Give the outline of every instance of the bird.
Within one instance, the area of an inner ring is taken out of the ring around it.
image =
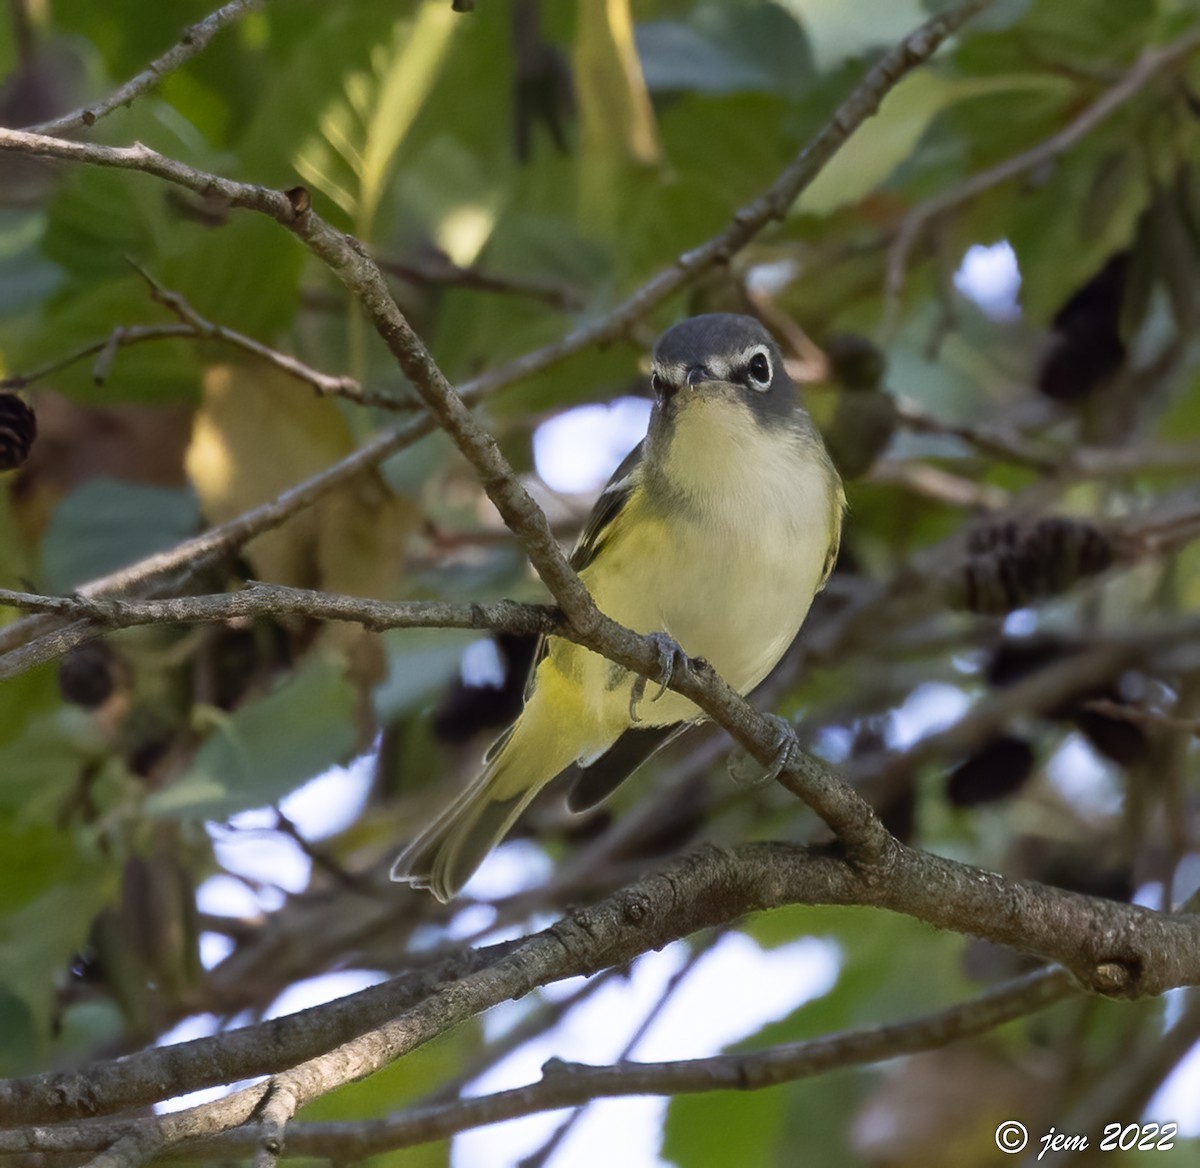
[[[837,560],[845,502],[842,483],[786,369],[780,348],[758,319],[720,312],[690,317],[665,330],[652,349],[650,385],[655,397],[645,437],[618,467],[600,494],[569,559],[601,611],[636,632],[653,637],[660,654],[663,684],[655,698],[643,701],[646,679],[560,636],[546,636],[538,649],[518,718],[485,753],[481,774],[396,858],[391,879],[430,891],[442,903],[452,900],[537,794],[555,779],[570,783],[567,807],[581,812],[603,801],[650,756],[705,715],[694,703],[666,687],[674,662],[703,659],[740,694],[748,694],[767,676],[790,645]]]

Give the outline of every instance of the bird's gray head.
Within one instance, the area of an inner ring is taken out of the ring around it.
[[[654,345],[651,382],[661,413],[669,417],[695,397],[718,397],[741,401],[763,426],[793,420],[798,406],[795,388],[784,367],[782,354],[768,331],[754,318],[733,314],[710,314],[693,317],[668,329]]]

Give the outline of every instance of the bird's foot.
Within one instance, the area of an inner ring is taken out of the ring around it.
[[[687,671],[692,663],[677,642],[664,633],[655,632],[648,635],[655,647],[659,658],[657,679],[660,688],[650,701],[657,702],[667,691],[676,671]],[[631,690],[629,705],[629,715],[632,722],[636,723],[641,721],[638,708],[645,695],[647,677],[638,675]]]
[[[741,786],[750,787],[765,785],[776,780],[781,772],[789,765],[795,752],[799,750],[799,743],[792,723],[779,715],[768,713],[766,717],[775,725],[776,731],[772,744],[772,761],[764,772],[760,764],[744,750],[736,750],[728,757],[727,770],[734,782]]]

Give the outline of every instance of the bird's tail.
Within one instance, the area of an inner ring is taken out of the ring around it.
[[[444,904],[455,896],[493,848],[498,845],[537,793],[573,759],[557,757],[562,736],[552,727],[542,728],[550,733],[537,734],[537,712],[528,706],[519,721],[489,750],[481,775],[399,855],[391,870],[392,879],[429,891]]]

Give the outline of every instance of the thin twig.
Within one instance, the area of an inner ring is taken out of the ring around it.
[[[896,416],[902,424],[915,432],[955,437],[982,452],[1005,461],[1027,466],[1049,474],[1058,471],[1064,454],[1028,445],[1021,439],[990,428],[974,425],[949,423],[934,416],[910,399],[900,396],[895,396]]]
[[[1126,705],[1107,699],[1097,698],[1082,702],[1082,708],[1116,719],[1145,727],[1182,732],[1194,737],[1200,737],[1200,720],[1192,718],[1178,718],[1157,710],[1136,706]]]
[[[220,9],[185,29],[178,42],[169,50],[154,60],[141,72],[103,99],[52,120],[27,127],[28,132],[47,135],[61,135],[92,125],[118,108],[129,105],[132,101],[157,87],[163,78],[203,51],[218,32],[249,13],[263,6],[266,0],[231,0]]]
[[[129,259],[131,265],[148,285],[152,299],[172,312],[196,339],[218,340],[248,352],[271,364],[286,374],[310,385],[321,395],[344,397],[359,404],[388,407],[396,404],[394,398],[365,390],[357,380],[345,375],[330,375],[317,370],[293,357],[237,331],[210,321],[195,310],[181,293],[165,287],[140,265]]]
[[[24,389],[58,372],[90,357],[143,343],[164,340],[189,339],[196,335],[193,329],[183,324],[119,325],[104,339],[90,343],[75,351],[36,367],[23,374],[12,374],[0,379],[0,389]],[[105,381],[103,368],[97,368],[92,375],[97,385]]]
[[[661,1015],[680,985],[712,948],[724,932],[716,931],[692,949],[683,963],[668,979],[651,1008],[645,1015],[617,1058],[617,1065],[626,1064],[643,1038]],[[517,1168],[545,1168],[554,1154],[579,1121],[586,1109],[586,1105],[580,1105],[565,1119],[540,1148],[523,1158]]]

